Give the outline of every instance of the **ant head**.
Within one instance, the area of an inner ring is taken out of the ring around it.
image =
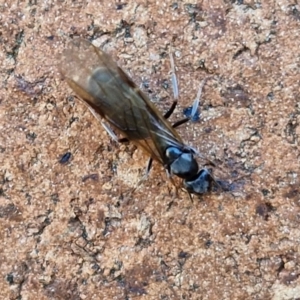
[[[185,179],[183,182],[184,187],[189,193],[198,194],[203,194],[211,190],[212,184],[214,180],[210,172],[206,169],[202,169],[196,176],[190,179]]]

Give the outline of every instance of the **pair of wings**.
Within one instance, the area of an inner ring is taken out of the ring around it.
[[[104,52],[94,46],[89,42],[83,39],[78,38],[71,41],[63,53],[59,68],[65,78],[70,86],[80,98],[88,104],[92,109],[109,123],[115,129],[130,141],[141,147],[154,159],[165,165],[166,163],[165,152],[168,147],[172,146],[182,150],[188,148],[183,142],[177,132],[173,129],[171,124],[167,121],[154,105],[141,91],[116,63]]]

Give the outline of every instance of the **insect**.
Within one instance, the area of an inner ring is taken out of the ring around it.
[[[100,116],[102,125],[113,138],[119,141],[128,140],[145,150],[150,156],[146,173],[150,171],[153,159],[157,161],[164,166],[168,173],[173,174],[183,179],[183,186],[189,193],[202,194],[210,190],[213,179],[208,169],[200,169],[195,158],[196,152],[193,148],[185,144],[174,128],[188,121],[191,117],[182,120],[172,124],[167,120],[176,107],[178,100],[178,94],[175,70],[172,76],[175,100],[167,113],[163,116],[148,98],[113,60],[110,56],[84,39],[76,38],[71,41],[63,52],[59,68],[69,85],[74,91],[88,106],[96,116]],[[191,116],[195,115],[198,105],[202,87],[201,86],[193,106]],[[123,139],[118,139],[112,130],[108,127],[106,123],[123,136]],[[174,71],[174,62],[171,56],[171,65]]]

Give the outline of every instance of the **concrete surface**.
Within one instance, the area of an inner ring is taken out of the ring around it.
[[[1,299],[270,299],[287,300],[300,298],[300,263],[299,244],[300,240],[299,151],[300,136],[299,73],[300,8],[296,1],[203,1],[199,2],[145,1],[112,2],[108,1],[10,1],[0,5],[0,161]],[[91,40],[111,55],[164,113],[172,102],[168,50],[171,45],[174,54],[180,92],[180,104],[172,119],[177,120],[183,117],[182,111],[192,103],[201,80],[209,75],[214,77],[206,83],[202,97],[200,121],[184,125],[178,130],[186,143],[195,147],[202,155],[215,162],[214,176],[229,183],[231,190],[214,191],[191,201],[186,193],[174,187],[159,164],[154,164],[149,177],[133,194],[129,194],[143,175],[147,157],[132,145],[119,145],[113,142],[90,112],[77,98],[58,73],[56,63],[67,41],[77,35]]]

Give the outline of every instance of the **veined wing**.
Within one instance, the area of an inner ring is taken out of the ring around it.
[[[171,125],[162,115],[155,106],[141,91],[114,61],[104,52],[97,48],[87,41],[83,39],[75,39],[69,43],[67,48],[63,53],[60,68],[61,73],[65,76],[69,84],[79,97],[95,110],[100,116],[106,120],[123,135],[149,153],[152,158],[157,160],[164,164],[165,151],[167,147],[173,146],[182,149],[186,148],[177,132],[173,129]]]

